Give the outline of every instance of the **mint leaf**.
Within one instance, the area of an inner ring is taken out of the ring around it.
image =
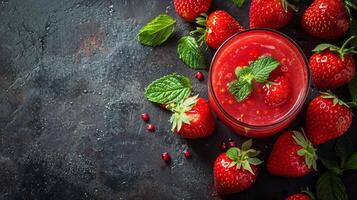
[[[335,149],[335,154],[340,158],[341,162],[341,167],[344,166],[345,162],[350,155],[352,154],[354,149],[353,144],[351,141],[346,138],[346,136],[343,136],[338,139],[334,147]]]
[[[204,69],[205,67],[205,61],[203,56],[196,41],[194,37],[189,36],[185,36],[180,39],[178,43],[177,52],[179,56],[180,59],[191,68],[194,69]]]
[[[347,161],[344,167],[347,170],[357,170],[357,152],[356,152],[352,154]]]
[[[231,94],[235,97],[238,102],[241,102],[248,97],[251,93],[253,89],[253,87],[252,83],[244,82],[240,82],[237,80],[235,80],[230,83],[229,84],[228,88]]]
[[[240,8],[243,6],[244,2],[244,0],[232,0],[235,5]]]
[[[326,168],[327,169],[331,172],[337,175],[341,175],[343,171],[342,168],[341,170],[337,162],[333,161],[327,160],[320,158],[320,159],[322,163]]]
[[[351,81],[350,81],[348,85],[349,91],[353,101],[356,103],[357,103],[357,73]]]
[[[165,14],[162,14],[157,17],[150,22],[145,26],[139,30],[139,33],[137,34],[137,38],[140,43],[149,46],[157,46],[161,44],[167,40],[171,35],[174,31],[176,22],[173,18]]]
[[[324,172],[319,178],[317,182],[316,187],[317,196],[319,200],[348,200],[348,197],[346,193],[346,189],[344,185],[339,177],[329,172]]]
[[[144,94],[146,98],[150,101],[155,103],[164,104],[172,102],[179,102],[189,96],[191,92],[192,87],[191,82],[187,77],[179,75],[173,74],[159,78],[151,83],[150,83],[146,89]]]
[[[312,51],[313,52],[319,52],[319,53],[327,49],[333,49],[335,50],[340,49],[336,46],[331,44],[320,44],[316,46]]]
[[[255,80],[260,83],[265,83],[268,79],[271,72],[279,66],[279,62],[273,58],[268,56],[263,56],[256,60],[251,63],[250,66],[252,69],[252,73],[254,77]]]

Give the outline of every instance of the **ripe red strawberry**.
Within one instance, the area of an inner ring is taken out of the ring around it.
[[[286,200],[311,200],[311,199],[308,195],[304,194],[296,194],[292,195],[286,198]]]
[[[310,69],[312,77],[312,81],[317,88],[324,89],[331,89],[339,87],[351,81],[354,75],[355,71],[355,62],[352,56],[353,53],[355,53],[352,48],[345,48],[348,42],[352,40],[356,36],[354,36],[347,40],[341,48],[328,44],[320,44],[312,51],[316,52],[311,56],[310,61]]]
[[[322,93],[321,95],[312,100],[307,109],[306,128],[307,135],[311,142],[315,145],[321,144],[327,141],[338,137],[344,134],[349,128],[352,122],[352,113],[350,107],[342,101],[338,99],[338,97],[331,93]]]
[[[279,76],[272,81],[274,82],[269,82],[265,85],[263,87],[266,92],[266,95],[264,99],[267,104],[271,106],[276,107],[286,103],[290,95],[290,91],[291,89],[289,80],[285,77],[283,76]]]
[[[179,103],[175,107],[171,109],[174,113],[169,121],[172,123],[172,130],[182,137],[195,139],[196,138],[202,138],[210,136],[213,132],[215,128],[215,120],[210,110],[209,104],[205,99],[195,97],[190,97]]]
[[[189,22],[193,21],[202,13],[206,13],[208,10],[211,4],[211,0],[174,0],[174,6],[177,13],[180,16],[185,20]]]
[[[348,12],[347,7],[349,9],[354,7],[349,3],[344,3],[347,1],[341,0],[315,0],[307,9],[303,15],[301,22],[302,27],[306,32],[315,37],[326,39],[334,39],[338,38],[348,31],[350,25],[350,21]]]
[[[242,191],[250,187],[255,183],[256,177],[258,173],[258,169],[257,165],[261,164],[263,162],[257,158],[255,158],[260,152],[253,149],[250,149],[252,145],[252,140],[248,140],[242,144],[241,149],[234,147],[231,148],[225,153],[220,154],[217,158],[214,163],[214,187],[218,194],[222,195],[226,195]]]
[[[271,153],[268,159],[267,164],[267,168],[270,173],[277,176],[292,177],[300,177],[305,175],[312,171],[312,169],[316,169],[316,161],[317,159],[316,150],[311,143],[306,137],[305,135],[297,131],[290,131],[281,135],[277,140],[274,145]]]
[[[230,37],[244,29],[234,18],[225,11],[219,10],[212,13],[207,17],[205,14],[201,17],[197,18],[196,23],[201,26],[206,27],[205,29],[201,27],[197,27],[197,29],[191,33],[196,33],[202,34],[198,41],[201,42],[205,41],[208,46],[215,49],[218,49],[222,43]]]
[[[252,0],[249,13],[250,25],[251,28],[257,28],[255,27],[264,28],[270,28],[277,29],[282,27],[286,25],[292,19],[293,13],[292,5],[287,2],[287,0]]]

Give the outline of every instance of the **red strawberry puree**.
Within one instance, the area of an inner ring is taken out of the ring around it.
[[[212,62],[210,71],[209,84],[209,97],[213,108],[221,121],[232,128],[239,134],[252,137],[262,137],[274,134],[287,126],[299,112],[306,98],[308,91],[309,79],[309,75],[306,58],[300,49],[294,42],[285,36],[277,32],[263,29],[254,29],[246,31],[240,33],[228,40],[217,52]],[[276,76],[283,76],[287,77],[290,83],[289,97],[288,101],[281,105],[275,107],[269,105],[264,102],[264,98],[266,94],[263,84],[254,83],[253,93],[242,102],[238,102],[228,89],[228,84],[232,81],[236,79],[235,70],[237,66],[248,66],[250,62],[264,55],[273,57],[280,62],[280,66],[270,74],[269,80],[273,80]]]

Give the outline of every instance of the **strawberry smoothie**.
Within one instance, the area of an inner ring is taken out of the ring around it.
[[[300,110],[307,96],[309,87],[310,77],[306,58],[301,50],[292,40],[278,32],[265,29],[254,29],[242,32],[234,36],[223,44],[217,52],[211,64],[209,79],[209,98],[212,106],[218,116],[224,123],[232,128],[237,133],[245,136],[254,137],[262,137],[274,134],[283,129],[293,120]],[[265,83],[259,83],[253,80],[252,93],[242,101],[238,101],[228,88],[229,83],[237,78],[235,71],[237,67],[242,67],[249,66],[253,61],[263,56],[268,56],[273,58],[279,62],[279,66],[270,73],[268,83],[278,77],[285,77],[289,82],[289,87],[278,93],[276,98],[282,96],[289,97],[283,104],[275,106],[265,103],[266,95],[274,90],[269,91],[269,85]]]

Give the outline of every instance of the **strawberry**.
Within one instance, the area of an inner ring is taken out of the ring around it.
[[[279,106],[283,104],[288,100],[290,93],[290,85],[289,81],[286,77],[282,76],[279,76],[272,81],[274,82],[269,82],[263,86],[263,87],[266,92],[266,96],[264,97],[265,103],[271,106],[275,107]]]
[[[338,38],[349,30],[350,22],[349,14],[348,10],[355,7],[353,4],[346,0],[315,0],[307,9],[303,15],[301,22],[302,27],[306,32],[315,37],[326,39],[334,39]]]
[[[202,34],[198,41],[201,42],[205,41],[208,46],[217,50],[225,40],[244,29],[234,18],[225,11],[219,10],[212,13],[208,16],[204,14],[196,19],[196,23],[201,26],[206,28],[199,27],[194,31],[191,32],[191,34],[197,33]]]
[[[286,200],[311,200],[311,199],[308,195],[304,194],[296,194],[292,195],[286,198]]]
[[[255,158],[260,152],[253,149],[250,149],[252,145],[252,140],[248,140],[242,144],[242,148],[232,147],[225,153],[220,154],[217,158],[214,163],[214,187],[218,194],[222,195],[226,195],[242,191],[252,186],[256,179],[258,173],[258,169],[257,165],[261,164],[263,162],[257,158]]]
[[[352,122],[352,114],[351,110],[346,103],[338,99],[338,97],[328,91],[327,93],[321,93],[321,95],[312,100],[312,101],[308,106],[306,116],[306,129],[307,135],[311,142],[315,145],[317,145],[338,137],[344,134],[349,128]]]
[[[258,28],[256,27],[265,28],[270,28],[277,29],[285,26],[291,19],[293,15],[293,6],[286,1],[288,0],[252,0],[249,13],[250,25],[251,28]]]
[[[201,13],[206,13],[210,7],[211,3],[211,0],[174,0],[174,6],[177,13],[180,16],[186,21],[191,22],[195,20]]]
[[[345,48],[349,41],[355,38],[355,36],[353,36],[345,42],[341,48],[328,44],[320,44],[313,50],[314,54],[310,57],[310,69],[312,77],[312,81],[317,88],[324,89],[331,89],[336,88],[345,84],[349,82],[353,78],[355,71],[355,63],[352,54],[357,52],[352,49],[354,48]]]
[[[292,177],[300,177],[305,175],[312,171],[312,169],[316,169],[316,161],[317,159],[316,150],[311,143],[306,137],[303,133],[296,131],[288,131],[280,136],[275,143],[272,150],[267,162],[267,168],[270,173],[277,176]]]
[[[215,120],[210,110],[209,104],[205,99],[195,97],[190,97],[179,103],[175,107],[171,109],[174,113],[169,121],[172,123],[172,130],[179,135],[185,138],[191,138],[191,139],[208,137],[212,134],[215,128]]]

